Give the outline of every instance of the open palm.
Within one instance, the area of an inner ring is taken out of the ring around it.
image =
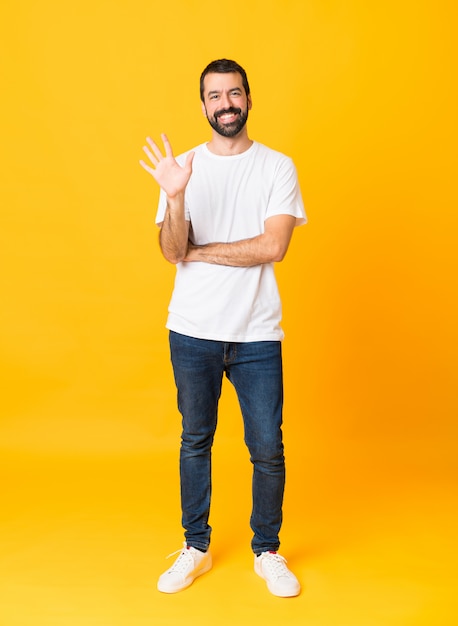
[[[165,157],[161,152],[156,143],[148,137],[146,140],[150,148],[144,145],[143,150],[151,162],[152,166],[141,160],[140,163],[145,170],[150,173],[167,195],[169,197],[173,197],[184,191],[192,173],[192,161],[194,157],[194,151],[189,154],[183,167],[179,165],[174,157],[171,145],[166,135],[162,133],[161,137],[164,143]]]

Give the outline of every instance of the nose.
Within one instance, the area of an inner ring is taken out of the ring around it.
[[[220,108],[225,108],[223,109],[229,108],[232,106],[232,102],[230,96],[227,94],[223,94],[221,95],[220,104]]]

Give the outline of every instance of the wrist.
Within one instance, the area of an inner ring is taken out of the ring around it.
[[[184,215],[184,193],[182,194],[178,194],[174,196],[167,196],[167,211],[173,215]]]
[[[167,201],[169,204],[173,204],[184,203],[184,198],[185,194],[184,191],[178,191],[176,194],[170,195],[167,194]]]
[[[188,246],[185,260],[190,262],[199,260],[198,258],[198,254],[199,246],[197,246],[189,241],[188,242]]]

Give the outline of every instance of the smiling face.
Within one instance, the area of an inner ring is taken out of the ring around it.
[[[208,73],[205,77],[202,109],[211,126],[219,135],[232,138],[237,136],[244,129],[248,116],[248,112],[251,108],[251,97],[246,95],[241,76],[237,71],[228,73]]]

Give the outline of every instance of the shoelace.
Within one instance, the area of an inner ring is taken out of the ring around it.
[[[263,556],[263,561],[269,569],[272,575],[278,578],[282,576],[289,576],[290,573],[286,565],[287,562],[285,558],[278,554],[269,553],[269,554]]]
[[[170,554],[166,557],[167,559],[179,553],[180,555],[172,566],[169,570],[169,572],[176,572],[182,574],[188,569],[190,564],[194,565],[194,560],[190,551],[185,547]]]

